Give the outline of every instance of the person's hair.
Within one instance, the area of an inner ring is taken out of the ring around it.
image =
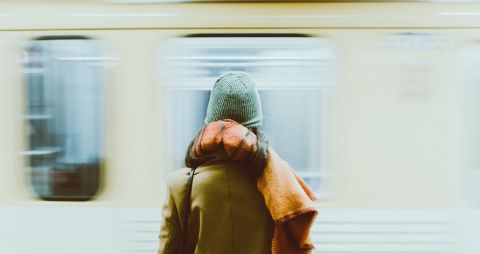
[[[268,157],[268,148],[269,144],[267,136],[257,127],[251,129],[253,133],[257,136],[257,152],[251,162],[254,166],[254,170],[253,174],[257,179],[263,172],[264,168],[265,168]]]

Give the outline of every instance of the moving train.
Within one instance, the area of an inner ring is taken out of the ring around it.
[[[275,148],[316,191],[319,214],[312,232],[318,254],[398,254],[429,253],[480,254],[480,116],[478,100],[480,93],[480,3],[390,2],[222,2],[106,1],[101,0],[57,1],[3,1],[0,6],[0,207],[0,253],[12,254],[156,253],[166,175],[182,166],[182,158],[188,143],[202,124],[211,87],[216,76],[228,70],[247,71],[257,80],[264,106],[265,130]]]

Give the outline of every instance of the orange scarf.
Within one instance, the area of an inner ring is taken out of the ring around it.
[[[309,187],[295,172],[273,149],[269,148],[265,169],[257,180],[257,187],[265,199],[266,206],[270,213],[274,222],[274,229],[272,243],[272,254],[301,254],[310,253],[314,247],[310,237],[310,229],[317,214],[313,201],[315,197]],[[203,128],[190,147],[189,154],[197,158],[207,153],[223,149],[232,160],[243,160],[253,157],[257,150],[257,140],[256,135],[246,128],[233,120],[224,120],[210,123]]]

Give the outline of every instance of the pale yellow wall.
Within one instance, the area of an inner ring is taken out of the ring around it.
[[[0,149],[1,153],[0,158],[0,185],[3,191],[0,191],[0,202],[22,199],[28,197],[28,191],[23,188],[28,185],[25,177],[26,169],[23,167],[24,159],[20,154],[22,150],[22,126],[22,93],[18,83],[21,76],[21,57],[20,53],[21,45],[19,45],[18,34],[1,34],[0,47],[1,56],[0,60],[1,76],[2,82],[0,82],[0,103],[1,101],[0,112],[1,117],[0,124],[0,139],[2,144]]]
[[[8,2],[1,4],[0,13],[0,30],[62,29],[97,29],[182,28],[361,28],[431,28],[435,27],[442,28],[480,27],[480,21],[478,17],[479,3],[461,3],[457,4],[445,3],[332,3],[218,3],[158,4],[142,5],[80,2],[74,3],[52,3],[48,4],[38,3],[22,3]]]
[[[336,158],[338,162],[345,160],[346,166],[338,169],[340,173],[337,198],[331,200],[335,206],[348,207],[402,208],[413,207],[449,207],[458,205],[460,177],[460,171],[453,166],[454,159],[450,153],[451,141],[450,136],[451,132],[449,114],[451,103],[449,95],[451,70],[450,59],[455,56],[456,50],[452,49],[413,52],[385,49],[382,44],[386,39],[385,35],[403,31],[371,30],[343,30],[344,40],[349,41],[347,49],[348,61],[341,70],[348,80],[342,89],[344,98],[344,130],[343,134],[344,156]],[[423,32],[449,34],[448,31],[421,30]]]

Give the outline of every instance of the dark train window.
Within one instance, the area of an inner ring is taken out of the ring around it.
[[[24,67],[26,91],[26,113],[24,117],[28,147],[23,153],[28,158],[31,186],[38,197],[45,200],[69,200],[84,201],[93,198],[99,189],[103,152],[103,95],[104,71],[101,62],[105,52],[103,43],[98,41],[82,37],[45,37],[30,41],[25,48],[24,55],[25,63]]]
[[[331,98],[334,92],[335,58],[332,42],[328,39],[294,35],[221,35],[197,35],[175,39],[162,50],[162,71],[166,76],[166,82],[162,83],[162,107],[166,109],[167,119],[161,125],[166,127],[162,142],[165,146],[162,150],[166,151],[172,170],[183,166],[183,158],[188,144],[203,124],[210,92],[216,77],[226,71],[235,70],[248,72],[257,82],[263,106],[264,120],[263,128],[277,152],[295,168],[299,173],[315,190],[319,197],[328,195],[332,173],[328,161],[328,134],[330,124],[328,115],[331,110]]]

